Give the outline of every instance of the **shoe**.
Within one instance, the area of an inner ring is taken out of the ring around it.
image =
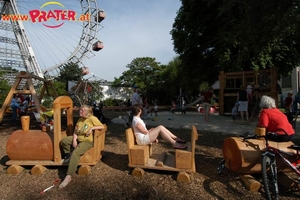
[[[71,155],[70,154],[66,154],[66,156],[64,158],[63,164],[68,164],[70,160]]]
[[[186,143],[186,141],[182,139],[178,138],[175,138],[174,140],[179,143]]]
[[[174,149],[179,149],[184,150],[188,147],[186,145],[180,144],[178,145],[173,146]]]

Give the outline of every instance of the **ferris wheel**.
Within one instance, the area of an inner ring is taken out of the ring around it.
[[[26,71],[38,76],[43,77],[47,74],[49,76],[56,77],[65,64],[72,63],[77,64],[84,69],[86,74],[87,66],[84,65],[85,60],[95,56],[99,50],[103,49],[103,43],[97,39],[99,30],[104,27],[100,23],[105,17],[105,12],[97,7],[97,0],[84,0],[70,1],[66,0],[54,1],[49,1],[33,0],[29,1],[23,0],[0,0],[0,66],[11,69],[15,69],[18,71]]]

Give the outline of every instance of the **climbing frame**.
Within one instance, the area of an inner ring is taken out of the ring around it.
[[[219,77],[220,88],[219,95],[219,115],[223,115],[226,113],[231,113],[232,106],[233,106],[237,99],[237,94],[240,89],[240,86],[243,85],[247,86],[248,82],[251,82],[254,88],[259,88],[261,92],[266,95],[270,96],[275,99],[276,103],[278,103],[277,86],[278,76],[277,71],[273,66],[272,68],[264,70],[247,71],[235,72],[227,72],[221,71]]]
[[[49,80],[44,79],[38,76],[22,71],[16,77],[16,79],[5,100],[0,111],[0,123],[2,120],[6,110],[10,105],[10,103],[13,97],[13,94],[22,94],[31,95],[32,99],[35,103],[35,105],[37,112],[40,112],[41,110],[40,100],[45,96],[53,96],[55,99],[57,96],[57,94],[53,85],[51,81]],[[43,86],[41,90],[41,92],[38,97],[38,95],[34,87],[34,83],[38,81],[43,82]],[[23,81],[25,81],[25,87],[22,89],[20,89],[20,86]]]

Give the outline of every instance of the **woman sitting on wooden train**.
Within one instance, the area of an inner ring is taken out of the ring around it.
[[[259,120],[257,126],[260,127],[266,128],[266,131],[268,139],[271,140],[279,142],[283,142],[290,141],[292,140],[295,133],[295,131],[292,126],[289,122],[286,115],[278,109],[276,107],[275,100],[269,96],[263,95],[260,101],[260,106],[262,110],[261,109]]]

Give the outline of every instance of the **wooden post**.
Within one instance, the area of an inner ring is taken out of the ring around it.
[[[254,177],[248,174],[239,174],[239,176],[246,186],[249,191],[253,192],[257,192],[261,187],[261,183],[258,181],[254,179]]]
[[[225,88],[224,84],[225,86],[224,79],[224,71],[221,71],[219,77],[220,90],[219,91],[219,114],[222,115],[224,114],[224,86]]]

